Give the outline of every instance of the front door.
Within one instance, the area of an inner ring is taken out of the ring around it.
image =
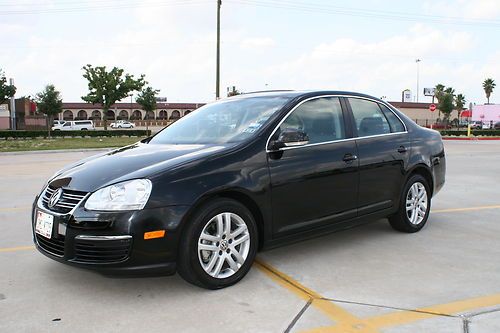
[[[318,97],[304,102],[297,106],[286,118],[271,138],[276,139],[281,131],[292,128],[302,130],[309,137],[309,142],[305,145],[294,147],[287,147],[277,152],[268,152],[268,162],[271,179],[273,222],[273,231],[275,235],[291,234],[300,230],[332,223],[356,216],[356,204],[358,184],[358,166],[356,145],[354,140],[346,140],[346,128],[340,100],[336,97]]]

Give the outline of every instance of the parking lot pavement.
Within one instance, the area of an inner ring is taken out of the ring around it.
[[[0,194],[0,302],[0,332],[128,331],[235,332],[464,332],[479,333],[500,331],[500,193],[499,189],[500,142],[466,142],[446,141],[447,163],[447,182],[444,188],[433,200],[432,212],[427,226],[417,234],[404,234],[393,231],[385,219],[361,227],[261,253],[249,275],[237,285],[220,291],[206,291],[183,282],[178,276],[116,279],[55,263],[33,250],[29,223],[30,207],[34,196],[42,187],[45,179],[61,166],[92,154],[92,152],[46,154],[0,155],[0,166],[3,171],[0,178],[4,186]]]

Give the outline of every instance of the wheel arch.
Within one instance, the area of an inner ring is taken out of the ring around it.
[[[250,212],[254,218],[257,226],[259,244],[257,249],[259,250],[263,247],[265,235],[264,222],[264,217],[262,212],[255,200],[248,194],[236,189],[228,189],[210,193],[204,195],[200,198],[196,202],[191,208],[186,216],[184,220],[186,221],[190,219],[193,214],[202,206],[208,202],[215,199],[220,198],[226,198],[234,200],[245,206]],[[181,233],[183,232],[186,223],[183,223]]]
[[[428,166],[424,164],[417,164],[408,172],[407,179],[416,174],[418,174],[425,178],[428,183],[430,191],[431,191],[431,197],[433,196],[434,190],[434,182],[433,178],[432,173]]]

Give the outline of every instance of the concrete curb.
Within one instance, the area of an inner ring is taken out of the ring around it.
[[[500,138],[498,137],[445,137],[441,138],[444,140],[448,140],[467,141],[485,141],[500,140]]]
[[[110,147],[106,148],[97,148],[75,149],[70,149],[48,150],[42,150],[28,151],[6,152],[0,152],[0,156],[5,155],[23,155],[36,154],[53,153],[84,152],[91,152],[110,151],[120,147]]]

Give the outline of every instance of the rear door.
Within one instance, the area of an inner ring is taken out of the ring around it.
[[[411,143],[404,124],[395,113],[384,105],[372,100],[362,98],[350,97],[346,99],[352,113],[352,121],[355,133],[359,160],[359,178],[358,214],[362,215],[392,207],[398,203],[401,189],[405,178],[405,172],[410,153]]]
[[[279,152],[268,152],[268,163],[271,180],[273,223],[273,230],[276,235],[288,234],[318,226],[334,223],[356,216],[356,206],[358,179],[358,165],[355,139],[345,140],[351,136],[346,129],[345,120],[340,98],[336,97],[318,97],[306,101],[297,106],[284,120],[271,137],[274,141],[279,135],[280,131],[292,128],[299,129],[306,133],[309,138],[309,143],[302,146],[282,148]]]

